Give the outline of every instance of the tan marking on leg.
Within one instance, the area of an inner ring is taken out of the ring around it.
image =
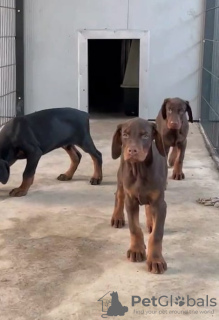
[[[152,214],[150,210],[150,206],[148,205],[145,206],[146,219],[146,223],[149,234],[152,232],[153,228],[153,218]]]
[[[23,179],[23,180],[21,184],[18,188],[13,189],[9,194],[10,196],[14,197],[18,197],[25,196],[27,194],[30,187],[33,183],[34,179],[34,176],[29,178]]]
[[[171,153],[170,153],[168,161],[169,167],[173,167],[177,157],[177,147],[172,147]]]
[[[71,180],[80,162],[80,160],[76,152],[76,148],[75,150],[74,147],[72,147],[68,149],[67,148],[63,148],[68,154],[71,160],[70,166],[68,170],[63,174],[59,175],[57,179],[61,181],[67,181]]]
[[[93,159],[94,169],[94,173],[91,179],[91,184],[100,184],[102,180],[102,169],[98,162],[97,158],[95,158],[95,157],[91,155],[92,161]]]

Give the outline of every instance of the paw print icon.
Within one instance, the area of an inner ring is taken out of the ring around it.
[[[184,297],[180,298],[182,297],[179,296],[175,298],[175,304],[180,306],[180,307],[184,305],[185,304]]]

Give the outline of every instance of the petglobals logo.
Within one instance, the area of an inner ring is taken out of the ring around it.
[[[110,292],[110,291],[103,295],[100,299],[97,300],[100,301],[102,304],[102,312],[104,313],[100,316],[103,318],[119,316],[121,317],[125,315],[128,311],[128,307],[123,305],[120,301],[119,298],[118,292],[117,291],[113,292],[115,291]]]
[[[194,298],[189,295],[185,297],[181,296],[178,296],[174,297],[173,295],[169,296],[163,295],[159,297],[152,296],[151,298],[143,298],[143,299],[139,296],[132,296],[132,307],[142,306],[145,307],[174,307],[178,306],[180,307],[184,306],[191,307],[216,307],[217,303],[216,298],[210,298],[207,294],[205,297],[199,298]]]
[[[207,313],[213,315],[216,311],[215,307],[217,306],[217,299],[208,295],[201,297],[196,297],[189,295],[176,295],[178,296],[170,295],[165,295],[146,297],[142,297],[138,295],[127,296],[125,300],[119,295],[118,291],[109,291],[102,296],[102,297],[98,299],[101,314],[100,314],[102,318],[120,317],[126,317],[126,315],[131,313],[135,316],[144,315],[152,315],[161,316],[165,314],[171,315],[173,317],[180,314],[186,315],[197,314],[206,316]]]

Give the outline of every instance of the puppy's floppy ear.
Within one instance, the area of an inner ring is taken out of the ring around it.
[[[0,181],[2,184],[6,184],[7,183],[9,178],[10,172],[9,164],[5,161],[4,160],[0,160]]]
[[[153,138],[155,141],[156,146],[160,154],[165,157],[166,155],[167,157],[167,152],[165,151],[164,142],[163,144],[162,138],[160,134],[157,129],[156,123],[152,123],[153,129]]]
[[[121,154],[122,150],[122,143],[121,136],[122,124],[119,124],[113,136],[111,150],[112,158],[115,159],[119,158]]]
[[[191,106],[190,107],[189,101],[185,101],[186,105],[186,111],[188,114],[189,118],[189,122],[193,123],[193,118]]]
[[[166,105],[169,100],[169,98],[166,98],[163,102],[161,109],[161,111],[163,119],[166,119],[167,115],[166,117]]]

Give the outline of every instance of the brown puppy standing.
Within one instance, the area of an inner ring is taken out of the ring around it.
[[[115,206],[111,221],[112,226],[119,228],[125,225],[124,212],[124,203],[127,211],[131,240],[130,248],[127,253],[128,258],[133,262],[139,262],[146,259],[144,237],[139,224],[139,205],[145,205],[148,230],[150,234],[148,245],[147,259],[148,271],[155,273],[162,273],[167,269],[167,265],[162,255],[162,243],[166,213],[166,203],[164,199],[164,193],[166,184],[167,170],[167,165],[162,144],[155,124],[142,119],[136,118],[118,126],[112,141],[112,158],[116,159],[121,156],[121,160],[117,178],[117,190],[115,200]],[[154,138],[156,142],[156,146],[153,140]]]
[[[185,101],[179,98],[169,98],[164,100],[163,104],[159,113],[156,119],[157,129],[161,136],[165,149],[166,155],[168,155],[170,147],[173,147],[169,157],[169,166],[174,167],[172,177],[175,180],[181,180],[185,178],[185,176],[182,170],[183,166],[183,162],[187,143],[187,137],[189,129],[189,124],[187,119],[186,112],[188,113],[189,118],[189,122],[193,123],[192,111],[188,101]]]

